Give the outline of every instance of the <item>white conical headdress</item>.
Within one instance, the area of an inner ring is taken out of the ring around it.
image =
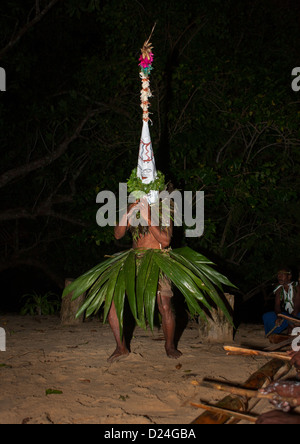
[[[137,171],[137,176],[141,179],[143,183],[148,184],[156,179],[157,175],[154,154],[150,134],[149,128],[148,121],[144,121],[143,124],[141,138],[140,142],[138,162]]]
[[[152,69],[153,56],[151,43],[149,43],[154,27],[149,38],[146,42],[145,42],[141,51],[140,62],[139,66],[141,67],[140,77],[142,82],[141,99],[141,107],[143,110],[143,124],[139,150],[137,170],[137,176],[141,179],[144,184],[148,184],[152,182],[157,178],[157,174],[149,127],[149,113],[148,109],[150,104],[148,99],[152,96],[150,86],[149,75]],[[157,198],[158,192],[154,191],[151,191],[148,196],[149,203],[153,203]]]

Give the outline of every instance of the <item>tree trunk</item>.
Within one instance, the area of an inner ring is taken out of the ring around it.
[[[83,303],[85,299],[85,293],[78,297],[76,300],[72,301],[72,292],[62,299],[61,311],[60,313],[61,325],[76,325],[82,323],[84,318],[84,313],[78,318],[76,320],[76,314],[79,309]],[[65,288],[72,283],[75,279],[65,278]]]
[[[219,307],[218,309],[211,309],[211,318],[208,318],[208,323],[199,318],[199,331],[200,337],[203,342],[212,343],[216,343],[233,342],[233,327],[226,318],[226,317]],[[234,305],[234,296],[227,293],[225,293],[225,297],[233,311]]]

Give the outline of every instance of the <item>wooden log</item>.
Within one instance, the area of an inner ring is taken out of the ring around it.
[[[62,302],[60,315],[61,325],[77,325],[83,322],[84,318],[84,314],[77,318],[75,317],[78,310],[83,303],[85,299],[85,293],[80,296],[73,301],[72,300],[72,292],[62,299]],[[65,288],[72,283],[75,279],[67,278],[65,280]]]
[[[224,346],[224,350],[228,352],[227,355],[234,355],[255,356],[261,356],[271,358],[281,359],[285,361],[290,361],[292,358],[288,355],[286,353],[274,352],[270,352],[250,349],[232,346]]]
[[[241,386],[250,389],[258,389],[271,382],[279,371],[287,364],[285,361],[277,359],[272,359],[255,373],[251,375],[249,379]],[[233,418],[229,413],[220,414],[206,411],[195,419],[191,424],[224,424]],[[215,405],[218,407],[236,411],[248,411],[248,406],[241,396],[227,396],[220,401]]]
[[[213,308],[210,313],[211,313],[211,318],[208,318],[207,322],[204,321],[199,317],[198,321],[199,325],[199,334],[202,341],[208,343],[220,343],[229,342],[233,341],[233,326],[229,322],[220,308],[215,309]],[[233,312],[234,306],[234,296],[230,294],[226,293],[224,295]]]

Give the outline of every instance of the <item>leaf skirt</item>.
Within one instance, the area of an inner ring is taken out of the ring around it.
[[[174,286],[178,288],[184,297],[188,310],[193,317],[197,315],[206,320],[212,308],[220,308],[232,325],[232,317],[222,297],[223,285],[235,287],[227,278],[212,267],[214,264],[204,256],[188,247],[177,249],[158,250],[150,249],[146,250],[132,249],[113,255],[79,277],[64,289],[63,297],[72,292],[72,301],[86,292],[86,299],[76,314],[77,318],[84,312],[87,317],[98,312],[102,306],[104,310],[103,322],[106,321],[112,302],[114,302],[119,322],[121,337],[123,332],[123,317],[125,298],[128,298],[129,305],[136,322],[141,327],[146,329],[147,325],[153,330],[154,315],[159,279],[164,275]]]

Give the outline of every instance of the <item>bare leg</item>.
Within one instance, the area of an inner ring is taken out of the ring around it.
[[[182,354],[179,350],[176,349],[174,341],[175,329],[175,318],[174,314],[172,310],[171,302],[171,298],[163,295],[163,292],[159,292],[157,298],[158,306],[160,313],[162,317],[162,326],[165,338],[165,348],[167,356],[171,358],[175,359],[179,358]]]
[[[114,335],[117,344],[116,349],[112,355],[108,358],[108,362],[111,362],[119,360],[121,358],[128,356],[129,352],[129,351],[126,346],[124,335],[122,341],[120,335],[119,323],[114,303],[113,301],[108,315],[108,319],[109,323]]]

